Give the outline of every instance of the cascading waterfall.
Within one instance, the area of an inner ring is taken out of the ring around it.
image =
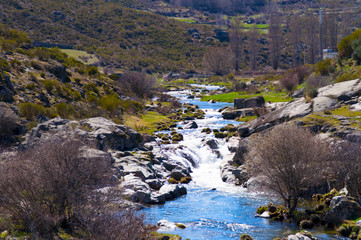
[[[225,183],[221,180],[220,169],[222,157],[229,153],[225,140],[215,139],[212,133],[208,134],[200,132],[203,128],[218,129],[230,123],[237,125],[238,122],[222,119],[218,109],[229,106],[229,103],[213,103],[203,102],[196,99],[187,99],[191,91],[182,91],[169,93],[184,102],[198,105],[205,113],[205,119],[195,120],[199,128],[194,129],[176,129],[183,134],[184,140],[178,143],[165,146],[163,152],[171,159],[192,169],[192,182],[187,185],[188,194],[182,197],[164,204],[150,207],[143,210],[150,222],[155,224],[159,220],[164,219],[174,222],[180,222],[187,225],[187,229],[161,229],[166,232],[181,235],[184,239],[188,238],[192,240],[234,240],[244,233],[250,234],[256,240],[267,240],[291,233],[296,230],[295,226],[287,223],[277,222],[272,222],[268,220],[254,217],[257,207],[268,203],[269,199],[259,195],[250,193],[241,187]],[[212,149],[205,143],[204,139],[213,139],[218,142],[218,149]],[[315,234],[319,239],[333,239],[329,235]],[[177,125],[183,127],[184,122]]]

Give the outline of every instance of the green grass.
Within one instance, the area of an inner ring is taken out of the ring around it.
[[[257,116],[244,116],[246,117],[241,117],[237,119],[237,121],[242,122],[249,122],[255,119],[257,119]]]
[[[292,100],[292,98],[287,96],[286,94],[282,92],[278,93],[270,92],[255,94],[243,94],[236,92],[230,92],[232,93],[221,94],[217,95],[203,96],[201,100],[204,101],[208,101],[212,99],[216,101],[225,102],[233,102],[233,99],[238,98],[243,98],[247,99],[253,97],[259,96],[263,96],[266,102],[287,102]]]
[[[70,57],[72,57],[77,60],[80,61],[85,64],[93,64],[99,62],[99,60],[94,54],[90,54],[84,51],[69,49],[61,49],[61,51],[65,53]]]
[[[250,24],[244,23],[243,26],[244,28],[249,29],[255,28],[258,29],[268,29],[269,27],[269,25],[267,24]]]
[[[160,113],[148,111],[146,114],[142,114],[139,118],[139,116],[129,115],[125,115],[123,118],[125,126],[126,125],[132,128],[141,133],[149,133],[149,134],[154,132],[157,131],[156,124],[157,123],[165,122],[169,122],[171,121],[167,116],[159,114]]]
[[[332,115],[338,115],[346,117],[354,118],[359,117],[361,117],[361,111],[351,111],[346,107],[341,107],[332,111]]]
[[[173,19],[177,20],[181,22],[188,23],[195,23],[196,21],[192,19],[186,18],[175,18]]]

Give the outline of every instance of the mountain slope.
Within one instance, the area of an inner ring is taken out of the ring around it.
[[[111,2],[98,0],[90,1],[83,0],[73,1],[38,0],[29,1],[4,0],[0,2],[1,22],[11,27],[24,31],[34,40],[59,44],[67,44],[79,49],[84,49],[90,52],[94,52],[102,58],[104,64],[123,67],[133,70],[141,70],[148,69],[152,71],[191,70],[199,67],[200,59],[208,44],[214,44],[214,42],[205,42],[205,37],[213,34],[209,26],[191,25],[164,17],[150,12],[137,10],[124,7],[122,2],[116,1]],[[201,39],[193,39],[187,32],[188,28],[198,28],[201,33]]]

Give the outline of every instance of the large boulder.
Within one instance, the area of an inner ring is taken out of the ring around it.
[[[352,98],[353,96],[360,95],[361,93],[361,80],[359,79],[354,79],[356,80],[347,81],[334,84],[323,87],[318,89],[318,97],[330,97],[338,99],[339,101],[344,100],[348,100]]]
[[[222,118],[225,119],[234,119],[238,117],[253,116],[255,116],[256,115],[253,108],[246,108],[242,109],[238,109],[236,110],[226,109],[226,110],[222,112]]]
[[[97,140],[97,145],[99,149],[104,150],[109,148],[122,151],[124,150],[128,150],[133,148],[140,147],[143,141],[142,135],[130,128],[123,125],[119,125],[107,119],[101,117],[91,118],[80,121],[80,126],[90,129],[89,136]]]
[[[100,150],[106,150],[110,149],[122,151],[142,147],[143,141],[142,135],[132,129],[122,125],[119,125],[107,119],[100,117],[95,118],[91,118],[79,121],[71,121],[67,119],[55,118],[40,124],[33,128],[26,137],[25,146],[33,146],[39,141],[45,141],[49,138],[56,137],[66,137],[70,135],[75,135],[87,140],[89,143],[93,143]]]
[[[196,122],[194,121],[187,123],[184,127],[184,129],[194,129],[198,128],[198,126]]]
[[[302,117],[307,115],[312,112],[312,107],[311,103],[307,102],[303,97],[296,100],[289,102],[279,109],[268,113],[248,123],[241,126],[243,128],[249,128],[249,134],[262,131],[275,125],[292,119]]]
[[[186,194],[187,192],[186,188],[183,186],[166,184],[161,187],[159,191],[159,194],[164,196],[165,200],[172,200]]]
[[[338,101],[332,98],[323,96],[321,96],[313,99],[313,111],[315,112],[319,112],[334,108],[338,107],[339,105]]]
[[[265,101],[263,97],[261,96],[256,96],[258,97],[253,97],[248,99],[238,98],[234,99],[234,108],[236,109],[251,108],[260,107],[264,107],[265,105]]]
[[[211,149],[217,149],[219,148],[218,143],[218,141],[216,139],[212,138],[205,138],[207,139],[203,139],[202,142],[203,144],[208,146]]]
[[[2,72],[0,72],[0,101],[7,102],[12,102],[13,100],[13,96],[15,92],[14,88],[10,80],[10,77],[6,74]]]
[[[66,71],[66,67],[63,65],[55,61],[54,61],[49,64],[45,65],[45,69],[50,73],[52,74],[62,82],[64,83],[69,82],[70,82],[70,77],[69,79],[70,74]]]
[[[331,224],[335,224],[337,225],[343,222],[343,220],[350,220],[355,219],[361,216],[361,209],[360,205],[356,202],[351,200],[343,200],[338,203],[328,212],[324,218],[324,222]]]

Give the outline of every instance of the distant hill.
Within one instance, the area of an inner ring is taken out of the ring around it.
[[[179,21],[147,11],[128,8],[129,7],[136,7],[144,10],[148,4],[153,4],[149,1],[130,1],[79,0],[75,1],[41,0],[2,0],[0,4],[0,21],[10,27],[19,29],[27,33],[33,40],[55,44],[71,45],[76,49],[85,50],[90,53],[94,53],[101,58],[103,64],[118,67],[124,67],[131,70],[145,70],[161,72],[178,70],[187,71],[199,68],[201,56],[209,45],[219,44],[217,41],[206,41],[205,37],[215,35],[209,26],[192,24]],[[191,28],[200,30],[200,39],[193,39],[187,31]]]

